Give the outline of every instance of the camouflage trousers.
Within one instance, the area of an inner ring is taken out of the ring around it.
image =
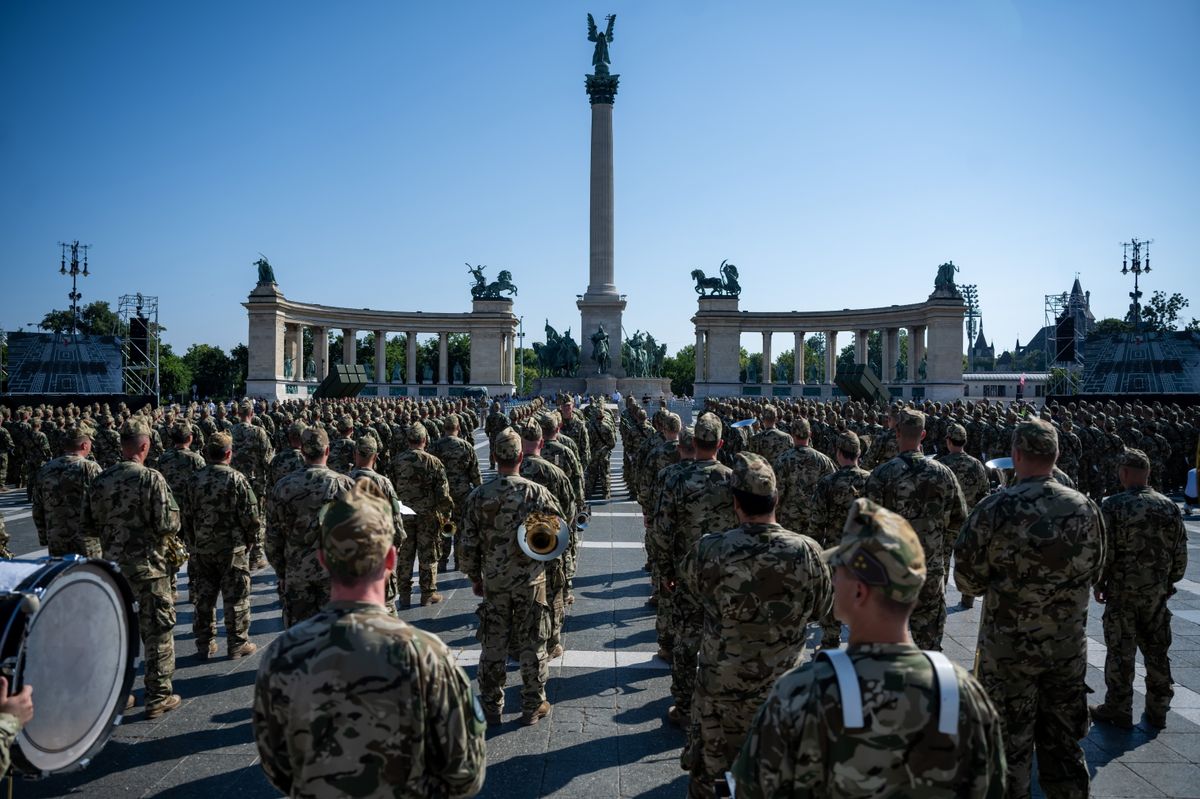
[[[666,650],[672,650],[674,646],[674,635],[673,612],[674,597],[671,592],[661,590],[661,579],[655,575],[652,580],[657,600],[655,624],[656,638],[660,647]]]
[[[193,630],[197,651],[205,653],[217,635],[216,618],[216,605],[218,597],[223,598],[227,651],[232,652],[247,642],[250,619],[250,588],[249,557],[245,547],[218,554],[192,554],[188,566],[189,585],[194,607]]]
[[[81,535],[73,538],[61,538],[56,535],[50,535],[47,541],[48,556],[53,557],[63,557],[74,554],[90,558],[103,558],[102,548],[99,538]]]
[[[692,706],[687,741],[681,756],[681,766],[691,774],[687,796],[691,799],[709,799],[714,796],[714,783],[721,779],[736,759],[755,716],[765,696],[752,699],[742,698],[714,698],[697,689]]]
[[[678,586],[672,599],[672,613],[674,640],[672,651],[672,671],[671,691],[676,709],[685,715],[690,713],[695,686],[698,661],[698,651],[702,636],[703,620],[703,611],[692,597],[684,595]]]
[[[1105,664],[1106,707],[1126,716],[1131,714],[1136,653],[1140,648],[1145,663],[1146,711],[1167,712],[1174,694],[1168,651],[1172,641],[1171,622],[1172,615],[1167,606],[1167,594],[1157,595],[1110,597],[1103,614],[1103,628],[1107,652]]]
[[[611,495],[610,472],[610,449],[604,449],[594,454],[586,468],[586,493],[600,496],[607,499]]]
[[[0,491],[4,488],[7,482],[7,478],[9,457],[7,453],[0,453]]]
[[[257,563],[265,560],[264,546],[265,542],[265,527],[260,525],[248,555],[248,563]],[[266,498],[271,488],[262,478],[251,481],[251,485],[258,503],[260,518],[266,519]]]
[[[503,706],[503,693],[507,676],[507,662],[510,637],[515,636],[521,641],[519,658],[522,683],[522,712],[534,711],[546,698],[545,687],[548,677],[548,662],[546,643],[551,632],[553,612],[547,603],[545,583],[534,586],[525,586],[511,593],[488,593],[477,609],[479,620],[477,637],[482,645],[477,675],[481,704],[486,712],[499,712]]]
[[[291,581],[285,582],[281,597],[283,608],[283,616],[285,627],[289,627],[314,616],[329,602],[330,588],[328,580],[321,582],[295,584]]]
[[[402,602],[407,601],[411,590],[414,561],[419,562],[419,585],[423,595],[433,593],[436,589],[436,579],[442,538],[436,517],[431,514],[420,514],[413,518],[412,524],[406,524],[407,537],[399,552],[396,569],[397,581],[397,589]]]
[[[545,568],[547,601],[551,609],[551,629],[546,645],[547,649],[551,650],[561,643],[561,633],[565,618],[565,601],[567,590],[567,575],[563,559],[559,558],[547,563]],[[519,652],[520,642],[515,645],[510,641],[509,650]]]
[[[169,577],[149,579],[128,579],[133,595],[138,604],[139,632],[143,647],[144,667],[145,707],[150,708],[165,701],[172,693],[172,681],[175,668],[174,633],[176,613]]]
[[[1087,735],[1089,724],[1085,676],[1087,663],[1082,641],[1078,657],[1058,661],[1025,655],[1015,656],[1011,647],[983,648],[979,655],[978,679],[997,708],[1001,723],[1008,771],[1006,799],[1027,799],[1031,794],[1031,770],[1035,749],[1038,757],[1039,784],[1050,799],[1088,797],[1089,775],[1080,741]]]
[[[947,616],[945,600],[945,583],[944,574],[938,562],[929,565],[925,582],[921,589],[916,606],[911,614],[909,624],[911,634],[915,644],[923,650],[941,651],[945,624]]]

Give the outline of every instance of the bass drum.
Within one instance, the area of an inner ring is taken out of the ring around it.
[[[140,643],[132,591],[113,563],[71,556],[64,558],[0,561],[0,670],[8,679],[13,693],[27,683],[34,687],[34,716],[18,735],[12,754],[14,768],[29,776],[42,776],[84,768],[107,741],[114,726],[119,723],[132,685]]]

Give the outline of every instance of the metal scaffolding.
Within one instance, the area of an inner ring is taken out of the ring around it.
[[[1044,314],[1044,343],[1047,369],[1050,375],[1047,392],[1051,394],[1078,394],[1083,370],[1083,346],[1087,330],[1085,310],[1071,294],[1064,292],[1060,294],[1045,295]]]
[[[152,395],[157,400],[160,396],[160,337],[158,297],[138,293],[119,297],[118,314],[124,335],[122,339],[122,380],[125,393],[133,395]]]

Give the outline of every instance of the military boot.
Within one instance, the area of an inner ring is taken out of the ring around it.
[[[1122,729],[1128,730],[1133,728],[1133,721],[1130,713],[1123,714],[1102,704],[1100,705],[1089,705],[1089,712],[1093,721],[1107,724]]]

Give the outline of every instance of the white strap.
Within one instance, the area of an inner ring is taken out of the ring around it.
[[[736,781],[733,775],[730,771],[725,771],[725,778],[726,784],[729,790],[731,799],[736,799]]]
[[[845,729],[860,729],[864,727],[862,698],[857,675],[852,661],[846,651],[841,649],[827,649],[819,653],[827,658],[833,667],[838,684],[842,707],[843,725]]]
[[[936,676],[939,695],[939,709],[938,732],[954,737],[957,733],[959,708],[959,694],[957,677],[952,664],[943,653],[934,651],[924,651],[923,653],[931,664]]]

